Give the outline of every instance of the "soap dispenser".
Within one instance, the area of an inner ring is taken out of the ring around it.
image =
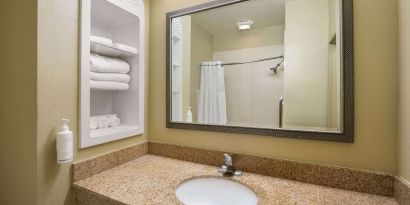
[[[56,142],[57,156],[57,163],[61,164],[64,163],[71,162],[73,159],[73,134],[70,130],[67,124],[70,121],[67,119],[63,119],[61,120],[65,123],[64,124],[61,129],[57,134]]]

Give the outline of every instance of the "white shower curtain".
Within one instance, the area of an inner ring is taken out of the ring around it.
[[[201,76],[200,89],[198,103],[198,122],[202,123],[211,124],[227,124],[226,103],[225,89],[224,74],[224,68],[221,61],[217,61],[215,62],[205,62],[201,63]]]

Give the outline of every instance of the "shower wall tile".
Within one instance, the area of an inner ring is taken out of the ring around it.
[[[272,60],[245,64],[224,66],[225,76],[225,85],[227,105],[227,113],[228,121],[231,125],[265,127],[279,127],[279,102],[280,98],[283,94],[283,70],[280,70],[276,75],[269,69],[281,62],[281,58]],[[213,56],[214,60],[219,60],[226,63],[233,62],[244,62],[284,55],[283,54],[283,45],[273,45],[260,47],[214,52]]]

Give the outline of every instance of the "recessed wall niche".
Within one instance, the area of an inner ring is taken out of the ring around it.
[[[81,89],[80,132],[80,147],[83,148],[141,134],[144,132],[144,78],[145,28],[144,5],[143,0],[81,0],[81,7],[81,76],[80,85]]]

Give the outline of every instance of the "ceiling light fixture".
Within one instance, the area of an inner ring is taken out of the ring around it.
[[[253,23],[253,21],[249,20],[241,20],[243,21],[238,21],[237,24],[238,28],[240,31],[243,30],[250,30]]]

